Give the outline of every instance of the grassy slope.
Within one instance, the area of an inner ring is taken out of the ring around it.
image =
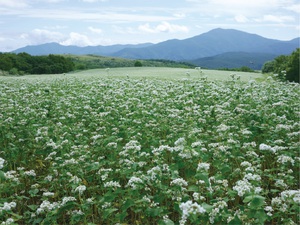
[[[120,68],[100,69],[94,69],[71,73],[64,75],[29,75],[18,78],[23,79],[30,79],[34,78],[43,79],[53,79],[58,78],[62,76],[71,77],[82,78],[103,77],[130,78],[171,79],[199,79],[205,77],[209,80],[231,80],[231,74],[235,74],[241,77],[241,81],[247,81],[255,79],[261,80],[265,78],[261,73],[239,72],[226,71],[212,70],[202,70],[202,75],[200,75],[198,70],[192,69],[177,68],[155,67],[123,67],[125,68]]]
[[[75,67],[78,68],[78,67],[82,67],[86,69],[108,68],[127,67],[134,67],[134,65],[137,60],[130,59],[116,57],[112,57],[93,55],[74,55],[68,54],[63,56],[70,59],[75,63]],[[141,62],[143,66],[148,67],[170,67],[185,68],[189,68],[194,67],[194,65],[189,63],[183,62],[179,62],[167,60],[138,60],[139,61]]]

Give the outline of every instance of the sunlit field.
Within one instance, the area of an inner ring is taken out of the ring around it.
[[[185,69],[157,68],[113,68],[58,75],[11,77],[0,77],[0,224],[86,224],[90,225],[107,224],[137,225],[148,224],[170,225],[175,224],[211,224],[252,225],[299,224],[300,191],[299,186],[299,126],[299,101],[300,91],[299,84],[280,83],[263,77],[260,73],[249,73]]]
[[[95,78],[134,78],[140,79],[145,78],[152,79],[175,80],[188,78],[193,80],[194,79],[198,80],[201,78],[207,79],[212,81],[215,80],[230,80],[233,76],[238,77],[242,81],[246,81],[260,79],[264,79],[264,76],[260,73],[244,72],[228,71],[197,69],[171,68],[159,67],[128,67],[126,68],[116,68],[98,69],[94,69],[76,72],[72,73],[62,74],[37,75],[28,75],[18,78],[21,79],[33,79],[46,80],[55,78],[56,79],[60,79],[64,77],[74,77],[78,79]]]

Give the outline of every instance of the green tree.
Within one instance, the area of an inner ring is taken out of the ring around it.
[[[137,67],[142,67],[142,65],[141,61],[137,60],[136,62],[135,60],[134,66]]]
[[[286,79],[289,81],[294,82],[298,82],[299,84],[299,73],[300,55],[300,48],[297,49],[297,50],[292,53],[289,57],[287,64],[286,75]]]
[[[272,61],[266,62],[263,67],[262,70],[263,73],[273,72],[273,73],[279,80],[283,81],[298,82],[299,84],[299,74],[300,54],[300,49],[298,48],[293,52],[292,51],[291,55],[281,55],[277,57]]]
[[[266,61],[268,62],[264,63],[262,70],[262,73],[269,73],[274,71],[275,65],[275,61]]]
[[[8,71],[13,68],[13,62],[11,58],[6,54],[0,54],[0,69],[6,71]]]
[[[12,75],[18,75],[19,73],[18,69],[17,68],[13,68],[9,70],[9,74]]]

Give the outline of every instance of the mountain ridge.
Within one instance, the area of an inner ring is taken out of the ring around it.
[[[300,37],[298,37],[288,41],[284,41],[262,37],[262,36],[233,29],[227,29],[217,28],[193,37],[180,40],[178,39],[172,39],[154,44],[150,43],[121,45],[101,46],[88,46],[84,47],[72,46],[64,46],[57,43],[50,43],[34,46],[28,46],[12,51],[15,53],[26,52],[32,55],[63,54],[74,54],[83,55],[90,54],[117,57],[133,59],[159,59],[192,62],[190,61],[198,62],[202,58],[212,57],[220,59],[220,55],[227,53],[239,52],[252,53],[247,55],[248,56],[255,57],[255,53],[262,60],[267,56],[268,59],[272,60],[271,56],[275,58],[276,56],[289,54],[299,47]],[[234,60],[234,57],[230,56],[228,59]],[[264,64],[261,60],[258,64]],[[228,61],[228,65],[234,63]],[[209,68],[207,65],[205,67]]]

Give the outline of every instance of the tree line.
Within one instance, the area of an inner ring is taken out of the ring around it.
[[[13,53],[0,53],[0,70],[4,71],[12,75],[36,74],[56,74],[69,72],[74,70],[75,66],[73,62],[69,59],[62,56],[56,55],[51,54],[47,56],[33,56],[27,53],[21,53],[17,54]]]
[[[300,52],[300,48],[297,48],[293,53],[292,51],[291,55],[281,55],[277,57],[272,61],[269,61],[265,63],[262,69],[263,74],[264,73],[273,73],[276,78],[282,81],[298,82],[299,84],[299,76]]]

